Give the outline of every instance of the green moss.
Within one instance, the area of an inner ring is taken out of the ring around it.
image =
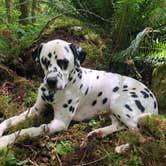
[[[85,49],[87,53],[87,57],[88,59],[93,58],[95,58],[99,56],[100,54],[99,48],[95,45],[93,44],[85,43],[81,43],[80,46],[84,49]]]
[[[102,42],[103,44],[103,42],[99,34],[95,30],[95,28],[89,27],[91,26],[86,23],[75,18],[65,16],[63,17],[62,17],[56,20],[55,25],[54,23],[53,27],[58,29],[59,28],[64,28],[69,30],[70,31],[76,36],[83,38],[88,41],[91,42],[92,42],[98,45],[99,46]]]
[[[125,130],[127,131],[122,131],[118,133],[116,133],[116,135],[119,140],[121,144],[128,143],[132,144],[133,145],[138,145],[142,142],[143,142],[145,138],[136,130],[130,130],[132,131]]]
[[[8,131],[4,132],[9,134],[14,132],[15,131],[20,130],[26,128],[32,127],[34,126],[36,127],[40,125],[40,124],[49,123],[53,118],[53,110],[52,112],[51,108],[47,108],[49,109],[46,111],[41,112],[40,116],[35,115],[30,117],[27,117],[25,121],[22,121],[20,122],[16,125],[6,130]]]
[[[59,18],[55,21],[55,25],[54,23],[53,26],[55,28],[68,28],[74,26],[82,26],[84,23],[81,21],[75,18],[64,16],[64,17]]]
[[[142,146],[138,148],[138,152],[137,153],[141,155],[142,159],[146,165],[152,165],[154,164],[159,165],[161,164],[157,164],[155,163],[159,163],[163,164],[162,163],[164,164],[165,160],[166,148],[166,146],[161,145],[161,144],[154,140],[149,139],[149,140],[146,141]],[[154,160],[151,160],[152,159]]]
[[[15,131],[30,127],[31,127],[36,124],[36,127],[38,123],[39,125],[39,118],[35,116],[33,117],[29,117],[24,121],[19,122],[18,124],[12,127],[8,128],[5,132],[5,134],[9,134],[15,132]]]
[[[148,116],[140,119],[140,121],[141,131],[145,132],[156,139],[161,140],[159,141],[165,142],[166,140],[165,141],[166,137],[166,117],[165,119],[162,115],[158,116],[160,115],[156,116],[158,115],[154,115],[150,117]]]
[[[36,90],[35,92],[30,90],[29,89],[26,93],[26,97],[24,101],[24,105],[27,107],[33,106],[36,100],[37,96]]]
[[[0,95],[0,112],[7,118],[11,117],[12,116],[19,112],[19,107],[18,105],[11,102],[12,97],[10,96],[6,96]]]
[[[152,83],[151,85],[152,89],[154,92],[157,98],[159,103],[159,106],[162,110],[163,108],[163,113],[166,113],[166,71],[165,73],[166,69],[166,63],[164,64],[159,66],[154,69],[152,77]]]

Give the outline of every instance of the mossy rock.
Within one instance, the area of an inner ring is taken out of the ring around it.
[[[152,86],[151,84],[152,89],[156,96],[158,100],[159,106],[162,111],[160,112],[165,113],[166,113],[166,63],[163,64],[155,68],[153,72],[152,81]]]

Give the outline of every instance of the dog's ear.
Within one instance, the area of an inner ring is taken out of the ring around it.
[[[39,60],[40,54],[44,44],[43,43],[41,44],[36,48],[34,50],[32,53],[32,57],[35,62],[39,62]]]
[[[84,61],[86,56],[86,52],[80,47],[73,44],[70,44],[70,47],[73,53],[75,59],[78,59],[81,65]]]

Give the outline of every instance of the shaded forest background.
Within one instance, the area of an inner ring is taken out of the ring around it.
[[[88,144],[89,148],[82,149],[79,147],[80,141],[89,131],[102,125],[107,123],[108,119],[103,119],[103,114],[95,119],[81,124],[73,124],[69,131],[65,133],[60,133],[57,139],[56,135],[51,137],[47,135],[35,140],[27,139],[27,141],[18,142],[10,148],[0,151],[0,161],[1,165],[35,165],[39,164],[48,165],[87,165],[102,165],[165,165],[166,151],[166,124],[165,120],[166,108],[166,42],[166,0],[64,0],[0,0],[0,122],[9,117],[15,115],[29,107],[35,102],[37,89],[43,75],[39,66],[37,67],[34,63],[31,56],[32,52],[40,43],[59,38],[78,44],[87,51],[87,58],[83,66],[91,68],[115,72],[133,77],[143,82],[154,91],[158,99],[161,116],[150,119],[146,119],[143,123],[143,129],[148,130],[148,134],[139,132],[121,132],[107,138],[102,141],[96,140]],[[129,141],[132,145],[127,154],[117,154],[113,151],[115,146],[125,142]],[[29,120],[30,124],[35,121]],[[152,151],[156,151],[155,155]],[[37,123],[41,122],[39,119]]]

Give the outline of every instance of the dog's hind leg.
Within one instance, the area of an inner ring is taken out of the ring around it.
[[[36,102],[35,105],[26,111],[17,116],[12,117],[3,121],[0,125],[0,136],[2,136],[5,130],[10,127],[15,125],[20,122],[26,120],[26,118],[31,116],[38,115],[39,115],[41,111],[45,108],[45,104],[41,98],[42,97],[38,97]]]
[[[110,117],[112,121],[112,125],[101,128],[96,129],[93,131],[89,133],[88,133],[87,137],[96,136],[104,137],[112,133],[120,130],[125,129],[125,126],[120,126],[119,122],[115,116],[114,115],[110,115]]]

